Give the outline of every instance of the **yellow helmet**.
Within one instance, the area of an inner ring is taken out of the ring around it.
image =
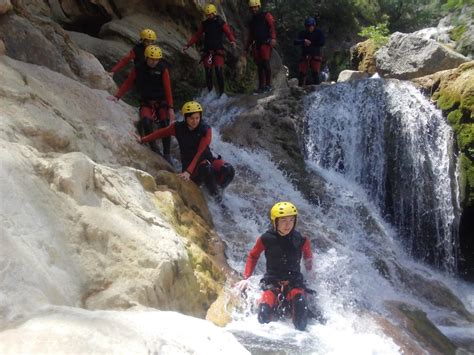
[[[164,56],[162,56],[162,51],[158,46],[152,45],[150,45],[146,47],[144,54],[146,58],[156,59],[160,59]]]
[[[278,202],[271,208],[270,215],[271,221],[274,228],[276,228],[276,223],[275,223],[277,218],[291,216],[297,216],[298,214],[296,207],[293,204],[289,202]]]
[[[188,101],[190,102],[186,102],[182,107],[181,111],[183,115],[190,113],[194,113],[198,112],[202,113],[203,111],[201,104],[195,101]]]
[[[249,0],[249,7],[261,7],[261,3],[260,0]]]
[[[143,29],[140,33],[140,39],[143,40],[151,40],[156,41],[157,37],[155,32],[153,30],[149,29]]]
[[[204,9],[204,12],[206,16],[210,15],[211,14],[217,15],[217,8],[212,4],[207,4]]]

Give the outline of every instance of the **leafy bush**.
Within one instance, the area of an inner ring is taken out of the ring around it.
[[[379,48],[387,43],[388,41],[390,31],[389,31],[387,22],[385,22],[370,26],[362,27],[361,31],[358,34],[362,37],[370,39],[374,42],[377,48]]]

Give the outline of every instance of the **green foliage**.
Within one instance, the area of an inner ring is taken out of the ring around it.
[[[447,117],[449,122],[452,127],[453,125],[453,129],[456,130],[459,123],[462,117],[462,112],[460,109],[456,109],[456,110],[450,112]]]
[[[464,24],[460,25],[459,25],[452,29],[449,34],[450,34],[450,38],[454,41],[459,41],[464,33],[466,32],[467,28],[468,27]]]
[[[473,1],[471,0],[449,0],[444,4],[442,5],[442,9],[446,11],[455,10],[456,10],[460,9],[466,5],[473,5]]]
[[[388,24],[386,21],[376,25],[363,27],[361,31],[358,34],[362,37],[367,38],[372,40],[376,46],[376,48],[380,48],[388,42],[390,32],[388,28]]]

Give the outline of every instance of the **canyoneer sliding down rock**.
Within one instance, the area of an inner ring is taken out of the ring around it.
[[[144,52],[146,47],[155,43],[157,39],[156,33],[150,29],[143,29],[140,33],[140,39],[138,43],[111,69],[108,73],[112,76],[126,66],[129,62],[133,60],[135,67],[145,61],[145,56]]]
[[[219,201],[223,195],[219,193],[228,186],[233,179],[235,172],[233,166],[229,163],[225,161],[219,155],[216,159],[210,150],[210,146],[212,135],[211,127],[205,123],[202,117],[203,109],[199,102],[193,101],[189,101],[184,104],[181,111],[184,117],[184,121],[176,122],[165,128],[160,129],[148,135],[143,137],[133,134],[137,141],[141,143],[149,142],[159,138],[175,136],[178,142],[181,158],[182,168],[182,172],[178,174],[181,178],[187,181],[191,180],[199,185],[203,183],[211,195],[215,196]]]
[[[220,96],[224,93],[224,75],[223,71],[224,57],[223,35],[225,34],[227,38],[235,50],[236,44],[235,38],[229,26],[221,17],[217,15],[217,9],[215,5],[211,4],[207,4],[203,10],[207,18],[201,25],[182,50],[184,52],[191,46],[200,40],[204,35],[204,45],[201,59],[205,70],[206,84],[210,93],[213,88],[213,67],[215,72],[218,86],[218,92]]]
[[[163,56],[160,48],[154,45],[146,46],[145,53],[145,61],[137,65],[130,74],[129,77],[119,89],[115,96],[108,97],[108,99],[116,102],[125,95],[134,82],[141,99],[139,113],[140,118],[137,127],[141,136],[147,135],[153,132],[155,123],[161,128],[169,126],[175,119],[175,115],[173,107],[173,99],[169,72],[167,66],[162,60]],[[171,163],[170,156],[170,137],[164,137],[162,141],[163,147],[163,156],[167,161]],[[155,141],[150,141],[150,148],[160,155],[160,151]]]
[[[235,284],[243,293],[249,284],[248,279],[253,273],[261,253],[265,252],[266,262],[266,272],[260,282],[263,292],[259,301],[258,312],[258,322],[265,323],[291,315],[294,326],[299,330],[305,330],[308,322],[308,318],[313,317],[324,323],[325,321],[320,312],[309,312],[307,296],[314,291],[307,288],[300,268],[301,259],[303,258],[306,271],[312,273],[312,263],[313,259],[310,240],[295,230],[298,212],[295,206],[289,202],[278,202],[271,208],[270,215],[272,228],[257,239],[256,243],[248,255],[242,280]]]
[[[254,60],[257,66],[258,78],[258,87],[253,94],[269,93],[272,89],[271,82],[271,69],[270,62],[272,50],[276,45],[276,33],[273,16],[270,12],[261,11],[261,4],[260,0],[249,0],[249,8],[252,13],[252,17],[249,23],[249,31],[246,46],[245,55],[252,49]]]

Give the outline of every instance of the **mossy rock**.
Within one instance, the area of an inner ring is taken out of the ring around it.
[[[449,34],[451,39],[456,42],[460,40],[463,35],[466,31],[467,30],[467,26],[464,24],[460,25],[459,25],[452,29]]]
[[[474,162],[474,61],[463,64],[454,70],[448,71],[435,80],[437,87],[435,91],[432,95],[432,99],[437,101],[437,105],[447,116],[448,123],[451,125],[456,136],[457,144],[458,148],[461,153],[461,202],[463,207],[474,206],[474,176],[473,172]]]

